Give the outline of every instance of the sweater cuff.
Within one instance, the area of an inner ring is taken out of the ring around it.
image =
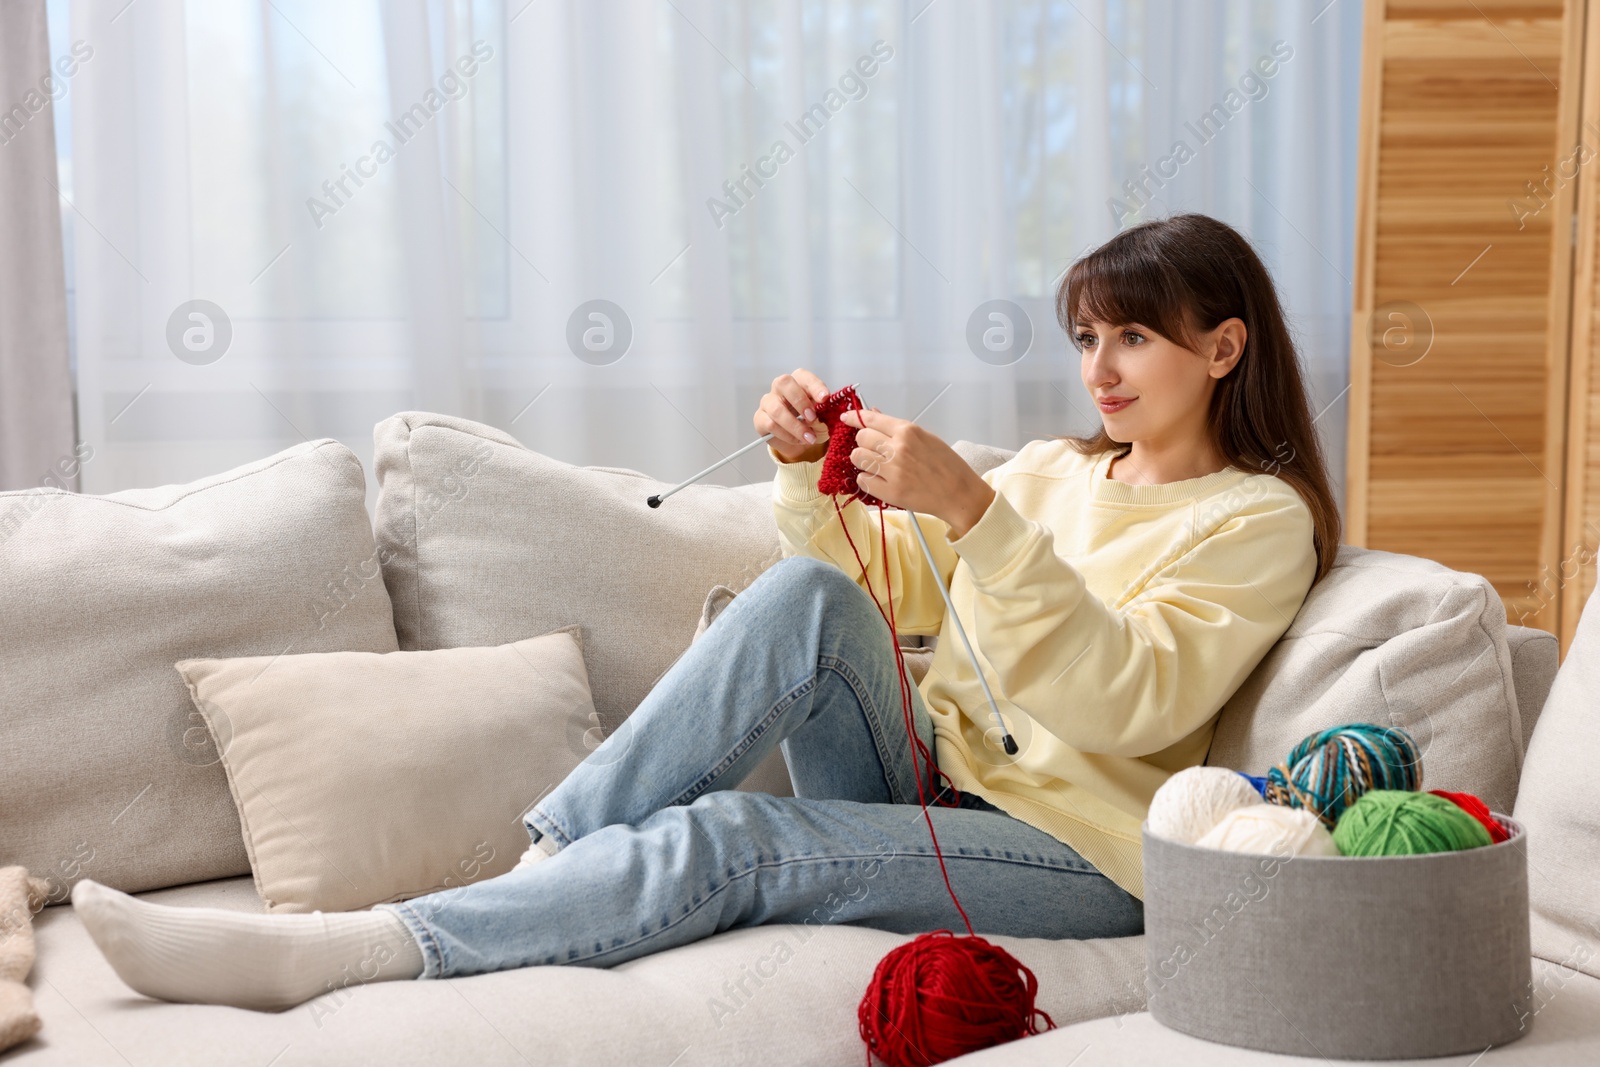
[[[820,459],[814,461],[787,463],[768,444],[768,451],[777,467],[774,479],[774,500],[779,502],[800,505],[812,504],[825,498],[817,489],[824,461]]]
[[[982,516],[962,537],[951,540],[945,533],[950,545],[967,564],[975,581],[981,582],[995,577],[1012,566],[1038,532],[1037,525],[1020,515],[1000,492],[996,491],[993,500]]]

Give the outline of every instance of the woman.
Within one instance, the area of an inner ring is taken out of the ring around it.
[[[516,870],[486,881],[356,913],[273,916],[152,905],[85,879],[72,892],[90,933],[128,985],[153,997],[278,1010],[350,981],[447,977],[541,964],[610,965],[742,925],[848,922],[903,932],[960,927],[917,798],[927,796],[950,881],[978,933],[1053,938],[1113,937],[1142,931],[1139,827],[1154,791],[1174,772],[1204,761],[1220,707],[1290,624],[1312,583],[1329,569],[1341,535],[1295,353],[1271,279],[1246,240],[1207,216],[1185,215],[1128,229],[1071,266],[1057,293],[1058,318],[1081,354],[1080,373],[1104,420],[1094,437],[1036,440],[982,478],[933,433],[875,410],[849,413],[861,489],[905,511],[885,511],[887,553],[877,511],[856,500],[839,512],[815,490],[827,433],[813,410],[829,389],[804,369],[777,379],[753,418],[778,465],[773,501],[786,556],[735,599],[644,700],[629,722],[523,818],[534,843]],[[937,756],[918,782],[889,628],[868,593],[892,592],[893,616],[902,634],[941,634],[946,608],[908,523],[916,512],[1019,751],[1007,754],[960,640],[940,640],[926,679],[910,693],[916,738]],[[730,789],[780,744],[798,796],[780,798]]]

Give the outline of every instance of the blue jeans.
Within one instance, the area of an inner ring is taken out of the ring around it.
[[[920,806],[890,632],[868,594],[834,565],[799,555],[773,565],[727,606],[707,632],[680,657],[626,722],[522,819],[551,856],[498,877],[382,906],[398,914],[421,945],[426,979],[551,964],[608,966],[725,931],[762,924],[855,924],[903,933],[965,928],[947,893]],[[1061,939],[1141,934],[1144,907],[1065,844],[968,793],[956,807],[928,806],[953,886],[978,933]],[[780,744],[798,796],[781,797],[731,790]],[[916,687],[911,688],[916,728],[931,751],[932,726]],[[931,776],[922,788],[932,802]]]

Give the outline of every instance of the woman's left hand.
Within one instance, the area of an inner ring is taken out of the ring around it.
[[[886,415],[874,408],[844,412],[839,418],[848,426],[859,427],[855,447],[849,458],[859,471],[858,483],[863,490],[891,505],[941,518],[951,527],[950,538],[961,538],[980,519],[994,498],[994,490],[941,438],[910,421]]]

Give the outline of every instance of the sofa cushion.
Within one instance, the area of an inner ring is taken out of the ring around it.
[[[1507,638],[1514,670],[1516,695],[1524,748],[1528,747],[1559,667],[1559,643],[1554,634],[1547,631],[1518,625],[1507,625]]]
[[[975,471],[981,475],[1015,457],[1017,451],[986,444],[957,440],[950,445]]]
[[[1600,596],[1589,596],[1573,638],[1545,704],[1527,754],[1515,815],[1527,828],[1532,943],[1534,955],[1553,962],[1571,964],[1600,979],[1600,776],[1595,772],[1600,765]]]
[[[387,653],[396,647],[391,612],[364,503],[365,479],[356,455],[336,441],[320,439],[196,482],[89,497],[46,488],[0,494],[0,750],[6,758],[0,779],[0,863],[19,863],[52,883],[52,902],[61,902],[82,874],[128,892],[250,872],[223,766],[173,664],[181,659],[350,650]]]
[[[856,1020],[856,1007],[880,958],[909,937],[855,926],[776,925],[737,930],[607,969],[584,967],[529,967],[461,978],[396,981],[337,989],[282,1013],[153,1001],[128,990],[95,947],[71,907],[50,909],[38,918],[37,1004],[44,1023],[37,1064],[122,1062],[112,1050],[121,1049],[128,1062],[215,1067],[302,1064],[469,1063],[521,1067],[531,1064],[699,1065],[744,1063],[861,1067],[866,1056]],[[1041,984],[1037,1004],[1061,1025],[1142,1008],[1143,938],[1063,941],[993,938],[1035,972]],[[158,891],[141,898],[165,904],[262,911],[248,877]],[[20,1049],[20,1063],[37,1062]]]
[[[578,467],[529,450],[503,431],[459,418],[407,411],[376,425],[374,465],[378,476],[377,527],[400,647],[410,650],[502,644],[578,623],[599,721],[607,732],[620,724],[691,641],[707,590],[718,583],[742,590],[780,556],[766,487],[691,486],[653,510],[645,499],[667,487],[638,472],[604,467]]]
[[[1343,545],[1331,572],[1313,587],[1288,630],[1223,707],[1207,762],[1260,775],[1284,758],[1296,743],[1315,731],[1352,721],[1405,728],[1416,739],[1422,756],[1425,788],[1477,793],[1494,811],[1509,813],[1516,797],[1523,744],[1503,603],[1487,579],[1422,558]]]
[[[580,739],[594,724],[594,711],[576,627],[502,646],[385,653],[346,652],[181,661],[177,665],[222,754],[259,894],[270,912],[349,911],[456,887],[511,871],[529,843],[521,815],[569,774],[587,752]]]

